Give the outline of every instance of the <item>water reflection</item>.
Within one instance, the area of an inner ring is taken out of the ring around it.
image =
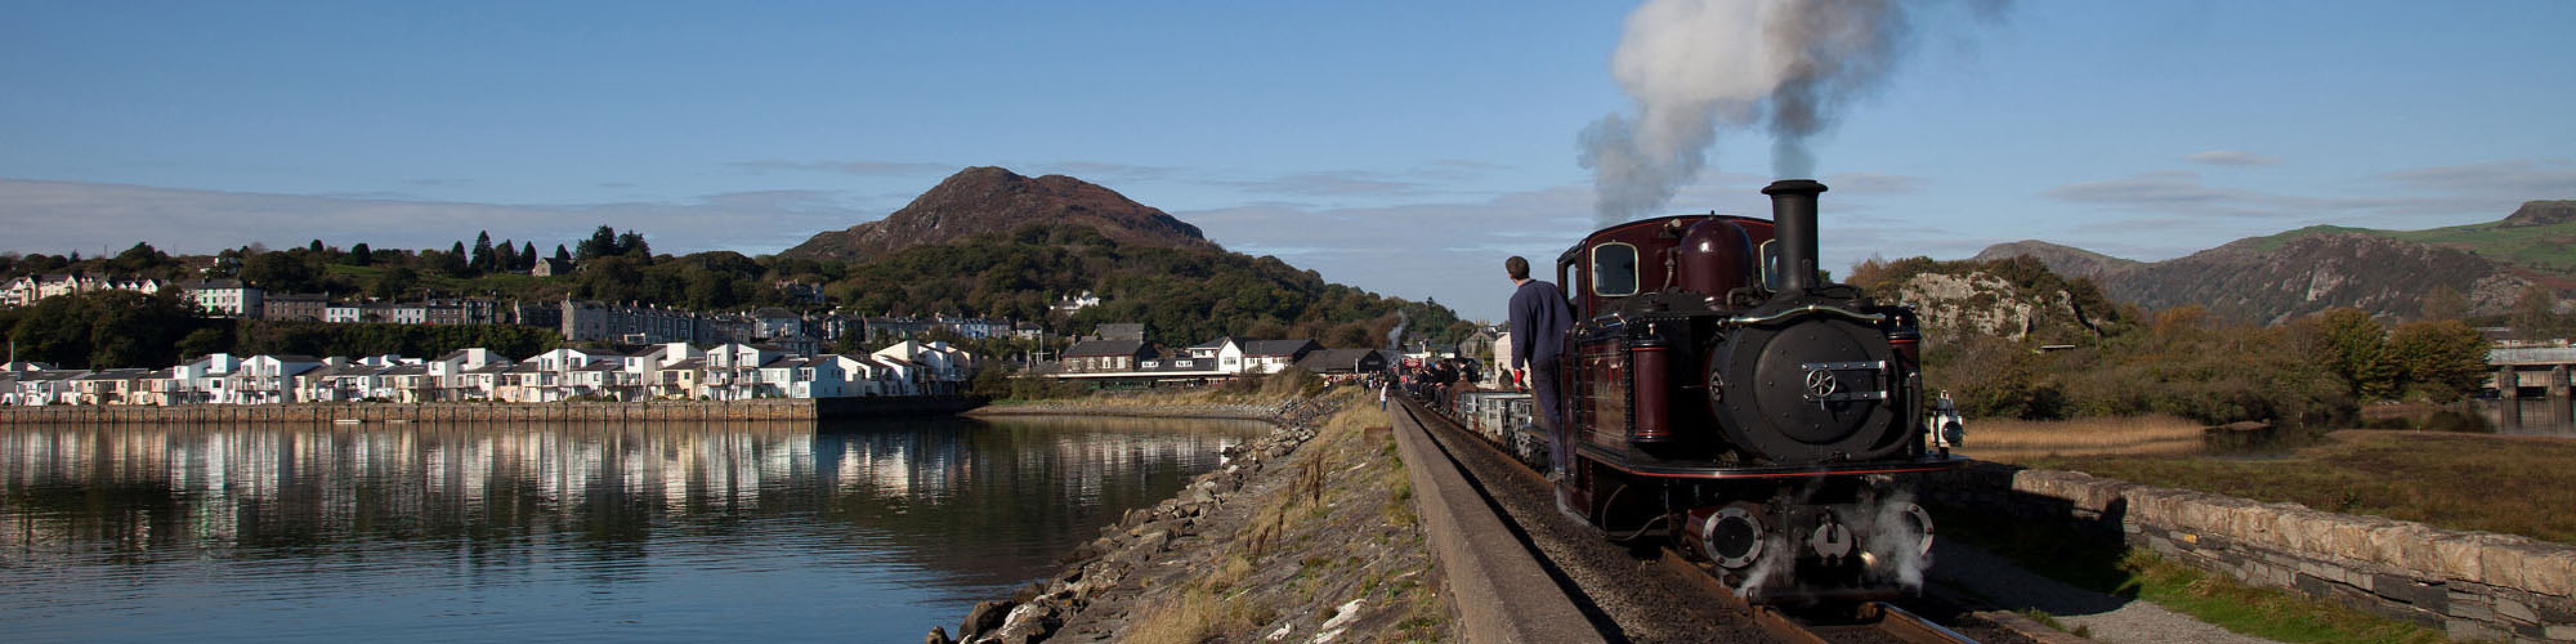
[[[968,603],[1020,583],[1121,512],[1168,497],[1189,477],[1216,465],[1218,450],[1258,431],[1258,425],[1194,421],[1056,420],[989,422],[945,419],[892,424],[766,425],[269,427],[71,426],[0,428],[0,618],[17,639],[134,639],[231,638],[481,640],[509,637],[656,639],[914,639],[928,624],[953,621]]]
[[[2542,435],[2576,437],[2576,402],[2569,399],[2521,399],[2496,401],[2473,401],[2470,408],[2480,419],[2485,421],[2495,434]]]

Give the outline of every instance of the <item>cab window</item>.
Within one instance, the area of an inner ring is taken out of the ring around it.
[[[1592,251],[1591,287],[1595,296],[1608,297],[1622,297],[1635,294],[1637,290],[1637,264],[1638,254],[1635,247],[1626,243],[1612,242],[1596,246]]]

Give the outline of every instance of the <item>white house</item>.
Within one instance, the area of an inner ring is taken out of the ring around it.
[[[246,285],[237,280],[220,279],[216,280],[200,280],[178,284],[185,297],[210,314],[222,316],[257,318],[262,310],[261,289]]]
[[[308,356],[288,354],[273,355],[264,354],[243,360],[239,369],[225,377],[230,389],[218,401],[236,404],[266,404],[292,402],[295,398],[293,389],[295,376],[319,368],[324,364],[322,360]]]
[[[1230,373],[1241,373],[1245,364],[1242,346],[1228,336],[1213,341],[1185,348],[1189,356],[1193,361],[1212,370]]]

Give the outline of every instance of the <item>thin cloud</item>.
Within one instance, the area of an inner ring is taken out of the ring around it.
[[[2211,150],[2187,155],[2183,158],[2188,162],[2210,165],[2233,166],[2259,166],[2276,165],[2281,162],[2276,158],[2239,151],[2227,150]]]
[[[2381,174],[2378,178],[2417,190],[2450,193],[2502,195],[2521,200],[2576,197],[2576,164],[2565,160],[2530,160],[2526,159],[2411,169]]]
[[[0,221],[13,222],[9,250],[56,252],[112,246],[119,249],[141,240],[172,252],[206,253],[256,242],[274,246],[297,245],[314,238],[340,247],[361,242],[384,248],[436,248],[487,230],[496,238],[572,241],[603,224],[645,234],[661,252],[727,249],[753,254],[775,252],[816,233],[882,217],[885,211],[829,191],[781,190],[716,194],[678,202],[631,202],[573,205],[511,205],[405,199],[249,193],[74,182],[0,180]]]
[[[1920,192],[1928,180],[1919,176],[1855,172],[1833,174],[1824,180],[1832,192],[1848,195],[1869,196],[1886,196],[1914,194]]]
[[[952,173],[963,167],[951,164],[923,162],[871,161],[802,161],[761,160],[726,164],[731,167],[753,171],[757,173],[776,170],[837,173],[873,177],[903,177]]]
[[[1253,180],[1211,180],[1208,184],[1258,193],[1314,197],[1390,196],[1418,195],[1432,191],[1432,185],[1423,182],[1377,172],[1345,170],[1298,173]]]

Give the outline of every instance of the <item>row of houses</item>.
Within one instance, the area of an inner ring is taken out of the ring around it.
[[[1142,340],[1106,339],[1080,341],[1067,349],[1048,374],[1059,379],[1090,379],[1136,377],[1174,378],[1179,377],[1223,378],[1251,374],[1271,374],[1294,367],[1329,376],[1356,375],[1384,371],[1390,363],[1388,353],[1372,349],[1328,349],[1309,339],[1273,340],[1238,340],[1228,336],[1167,353]]]
[[[0,373],[0,405],[169,405],[379,401],[404,403],[474,401],[530,403],[575,400],[728,400],[915,395],[961,393],[978,363],[977,357],[943,343],[904,341],[866,354],[799,354],[777,345],[728,343],[704,349],[682,342],[655,344],[620,353],[561,348],[516,361],[482,348],[462,349],[431,360],[390,355],[354,358],[289,355],[236,356],[218,353],[165,369],[58,370],[31,363],[8,363]]]
[[[147,294],[156,294],[169,285],[162,280],[150,278],[119,278],[96,275],[59,274],[38,276],[21,276],[0,284],[0,308],[32,305],[41,299],[85,292],[124,290]]]

